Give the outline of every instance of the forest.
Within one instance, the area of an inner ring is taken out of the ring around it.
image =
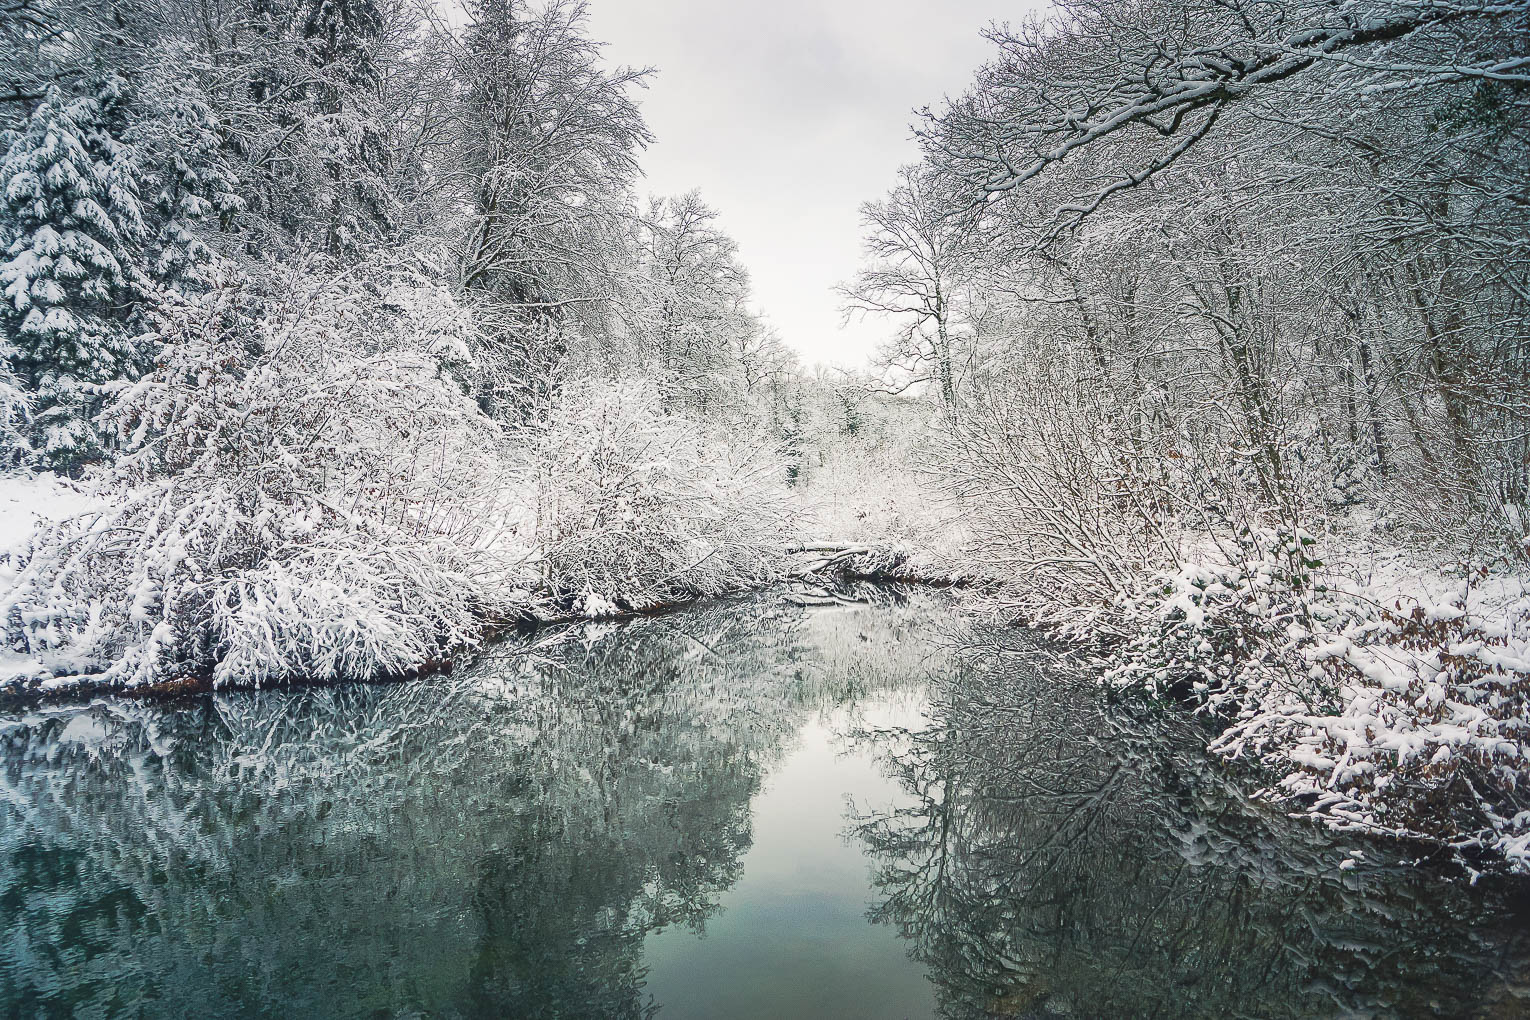
[[[580,0],[0,0],[0,447],[10,503],[0,564],[1,689],[36,696],[399,677],[433,671],[527,622],[640,613],[804,577],[855,576],[954,586],[978,613],[1045,631],[1117,694],[1174,704],[1203,719],[1208,748],[1263,797],[1340,829],[1436,841],[1481,862],[1530,868],[1530,108],[1530,2],[1512,0],[1065,0],[985,30],[989,55],[961,91],[909,114],[919,157],[863,209],[865,261],[839,291],[845,314],[885,325],[887,342],[867,366],[807,365],[758,309],[738,246],[701,193],[642,194],[643,91],[655,72],[608,62]]]

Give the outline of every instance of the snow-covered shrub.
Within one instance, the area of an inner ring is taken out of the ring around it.
[[[1464,593],[1443,605],[1386,606],[1368,591],[1323,568],[1313,554],[1313,537],[1269,532],[1244,536],[1231,555],[1165,573],[1146,594],[1118,601],[1110,627],[1128,636],[1109,652],[1107,679],[1116,686],[1191,701],[1219,722],[1210,750],[1230,760],[1253,760],[1276,777],[1263,794],[1319,817],[1334,827],[1426,839],[1461,850],[1485,848],[1519,868],[1530,867],[1530,722],[1530,600],[1522,593],[1506,607],[1469,606]]]
[[[1315,705],[1304,698],[1265,696],[1248,704],[1238,720],[1212,746],[1226,756],[1256,755],[1284,776],[1269,793],[1296,800],[1337,827],[1438,840],[1458,850],[1488,850],[1520,869],[1530,869],[1530,712],[1530,597],[1521,597],[1486,619],[1470,610],[1465,592],[1446,604],[1381,607],[1341,629],[1314,636],[1301,647],[1312,684],[1332,693],[1325,704]]]
[[[748,436],[713,437],[697,422],[664,413],[658,388],[649,382],[575,384],[562,391],[546,425],[537,435],[535,452],[538,474],[537,536],[546,589],[591,615],[604,615],[619,607],[642,608],[676,600],[720,594],[768,581],[779,574],[790,531],[784,468],[777,453],[766,441]]]
[[[1316,539],[1304,533],[1264,529],[1242,531],[1219,553],[1156,575],[1142,592],[1124,595],[1091,621],[1125,637],[1120,645],[1112,647],[1107,683],[1146,690],[1153,695],[1189,701],[1228,716],[1278,690],[1306,699],[1324,697],[1303,670],[1291,668],[1292,654],[1316,628],[1334,625],[1354,607],[1339,604],[1314,581],[1313,570],[1322,566],[1311,551]]]
[[[122,388],[104,417],[126,451],[103,483],[111,508],[45,529],[35,537],[0,605],[12,645],[36,658],[38,673],[93,675],[99,682],[132,686],[195,674],[219,684],[255,684],[297,677],[340,678],[407,670],[482,638],[483,620],[515,612],[525,597],[515,592],[517,550],[496,531],[507,514],[496,430],[442,369],[443,361],[461,356],[463,321],[446,293],[403,274],[376,270],[365,285],[312,272],[284,302],[268,301],[245,313],[227,292],[165,311],[162,354],[153,373]]]
[[[813,393],[807,411],[799,469],[793,492],[803,509],[804,527],[812,540],[852,542],[889,550],[897,548],[912,556],[917,549],[947,563],[957,560],[965,533],[955,520],[955,508],[938,492],[938,476],[932,467],[940,461],[932,447],[932,421],[940,415],[938,407],[929,401],[878,399],[843,390]]]
[[[1094,351],[1027,342],[1011,349],[1003,345],[968,387],[936,453],[946,486],[972,536],[968,545],[982,572],[1011,582],[1004,601],[1028,617],[1037,618],[1058,610],[1093,610],[1137,594],[1147,578],[1176,570],[1198,546],[1237,545],[1239,535],[1280,525],[1290,532],[1302,518],[1303,502],[1276,454],[1211,411],[1226,397],[1226,385],[1210,377],[1183,391],[1145,375],[1129,360],[1113,364]]]

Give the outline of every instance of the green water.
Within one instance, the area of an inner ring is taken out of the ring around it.
[[[1523,1016],[1530,1012],[1530,944],[1523,887],[1485,880],[1472,887],[1352,837],[1336,838],[1252,804],[1202,756],[1186,724],[1100,702],[1088,680],[1013,634],[973,632],[940,598],[921,596],[861,608],[797,609],[768,596],[619,625],[591,625],[506,646],[459,676],[407,684],[224,694],[168,705],[112,699],[0,713],[0,1002],[10,1016],[534,1017]]]

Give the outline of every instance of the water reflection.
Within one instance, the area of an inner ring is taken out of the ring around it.
[[[943,1016],[1523,1016],[1530,1012],[1530,943],[1521,887],[1484,882],[1471,889],[1392,858],[1395,849],[1329,836],[1245,802],[1231,780],[1206,766],[1197,735],[1120,705],[1107,710],[1086,678],[1037,666],[1045,657],[1021,635],[989,635],[931,690],[931,721],[918,731],[891,729],[867,733],[913,800],[905,809],[860,814],[854,828],[878,866],[873,920],[896,926],[937,983]]]
[[[0,1002],[11,1016],[640,1017],[922,1015],[937,1007],[945,1016],[1302,1015],[1524,1015],[1525,923],[1499,887],[1449,885],[1352,840],[1338,841],[1242,802],[1233,783],[1207,768],[1194,739],[1100,702],[1010,635],[985,635],[983,654],[948,654],[949,612],[933,598],[859,609],[801,610],[766,597],[619,625],[586,625],[513,648],[458,677],[410,684],[221,695],[167,707],[117,700],[0,714]]]
[[[528,654],[520,647],[449,681],[215,696],[171,710],[109,698],[85,707],[31,711],[0,721],[0,925],[0,1000],[13,1015],[383,1015],[644,1017],[656,1010],[644,988],[643,939],[666,926],[703,931],[752,843],[750,801],[809,713],[921,676],[929,611],[888,606],[863,616],[804,611],[766,600],[715,606],[650,620],[573,628]]]

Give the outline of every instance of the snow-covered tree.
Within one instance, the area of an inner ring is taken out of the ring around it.
[[[10,348],[10,366],[26,389],[36,394],[33,428],[37,450],[50,463],[70,467],[99,453],[100,441],[91,420],[102,404],[97,386],[135,374],[143,362],[126,321],[136,296],[143,225],[137,190],[137,169],[133,150],[121,140],[124,84],[110,76],[73,95],[53,87],[9,145],[0,173],[0,220],[6,261],[0,267],[0,316]]]
[[[181,47],[168,48],[153,79],[154,95],[143,97],[147,109],[132,135],[157,179],[157,189],[146,212],[148,271],[161,284],[180,288],[210,285],[216,276],[215,266],[220,257],[209,241],[212,234],[232,228],[246,204],[229,160],[218,119],[206,93],[194,79],[170,64],[176,57],[185,55]]]
[[[908,374],[912,381],[932,381],[947,407],[955,403],[960,351],[969,332],[962,323],[962,298],[971,274],[965,273],[970,235],[941,192],[934,174],[922,167],[903,167],[900,182],[884,200],[866,203],[860,211],[866,232],[865,251],[868,261],[852,285],[842,288],[846,316],[871,314],[896,320],[899,332],[882,352],[885,363]]]
[[[498,292],[515,305],[547,313],[589,302],[609,291],[597,274],[611,268],[600,242],[606,236],[612,198],[624,203],[623,185],[636,173],[635,152],[649,140],[648,131],[629,92],[642,82],[644,73],[625,68],[607,69],[600,62],[600,45],[587,36],[584,4],[560,1],[539,12],[520,0],[477,0],[468,8],[472,21],[457,59],[464,90],[461,118],[464,168],[472,175],[474,213],[463,251],[462,279],[465,286]]]
[[[673,601],[745,589],[778,576],[789,529],[784,465],[767,436],[713,435],[703,423],[665,412],[657,386],[638,380],[612,384],[575,384],[560,393],[546,426],[536,434],[537,536],[546,587],[590,615],[604,615],[620,608],[647,608]]]
[[[379,5],[375,0],[306,0],[300,12],[305,49],[316,65],[327,70],[335,83],[375,88],[380,76],[380,71],[374,58],[374,52],[384,21]]]
[[[0,393],[0,468],[11,468],[26,461],[31,451],[30,439],[27,433],[31,415],[31,396],[23,390],[9,366],[8,350],[0,351]]]
[[[455,180],[460,182],[461,200],[471,210],[460,236],[460,283],[491,309],[491,323],[529,352],[528,368],[539,376],[552,372],[567,351],[564,341],[582,341],[594,347],[611,332],[610,312],[620,277],[631,261],[629,183],[637,171],[636,153],[650,138],[631,93],[647,72],[603,66],[600,45],[588,36],[584,4],[562,0],[537,11],[522,0],[476,0],[468,5],[470,24],[455,54],[455,76],[461,84],[461,100],[456,109]]]
[[[326,244],[331,253],[355,248],[364,238],[391,230],[394,212],[385,177],[390,156],[377,102],[383,73],[375,58],[385,22],[377,0],[308,0],[299,7],[301,52],[314,69],[317,79],[311,87],[313,108],[312,127],[328,184],[329,216]]]
[[[671,199],[654,199],[641,224],[640,254],[643,277],[636,299],[640,307],[636,330],[637,356],[654,370],[676,404],[698,411],[718,411],[728,395],[742,384],[743,354],[752,347],[751,338],[765,329],[749,308],[749,276],[737,257],[737,243],[717,225],[718,214],[694,191]]]
[[[405,268],[378,265],[339,279],[319,261],[288,271],[277,300],[249,309],[231,289],[168,304],[155,314],[165,343],[152,371],[120,392],[102,416],[117,432],[123,452],[104,480],[117,501],[100,513],[61,523],[36,535],[0,605],[10,640],[35,658],[37,672],[94,674],[99,683],[135,685],[191,676],[237,685],[307,677],[363,677],[402,671],[480,640],[484,621],[516,613],[520,548],[501,534],[508,517],[502,504],[519,491],[504,475],[492,425],[462,393],[448,366],[465,357],[463,316],[446,292]]]

